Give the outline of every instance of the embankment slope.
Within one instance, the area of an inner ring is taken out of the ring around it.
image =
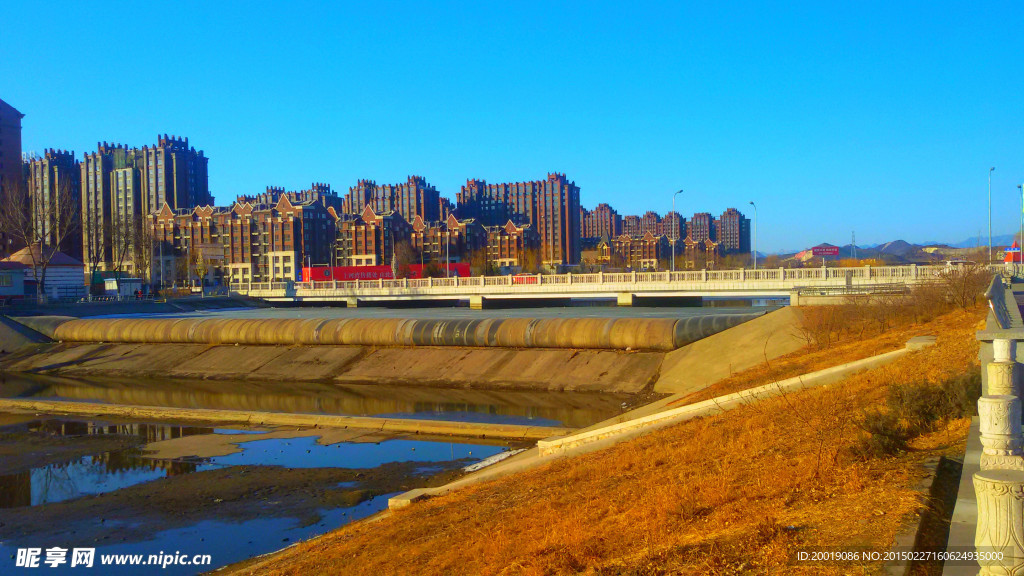
[[[726,377],[786,354],[794,352],[807,345],[807,341],[799,334],[800,309],[791,307],[785,307],[747,322],[736,328],[717,333],[666,354],[654,390],[663,393],[690,393],[704,388]]]

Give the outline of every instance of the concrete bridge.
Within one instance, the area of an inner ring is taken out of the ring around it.
[[[644,298],[692,298],[699,301],[703,297],[746,298],[789,298],[792,305],[805,304],[816,298],[850,294],[864,294],[902,291],[911,285],[936,279],[952,268],[943,265],[931,266],[908,265],[904,266],[833,268],[706,270],[696,271],[521,275],[412,279],[315,282],[282,282],[231,284],[231,292],[272,301],[305,302],[344,302],[352,308],[362,302],[397,301],[468,300],[472,308],[485,308],[488,301],[524,299],[616,299],[620,305],[629,306]]]

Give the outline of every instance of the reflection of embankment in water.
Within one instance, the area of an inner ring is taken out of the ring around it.
[[[310,382],[273,383],[269,382],[186,380],[167,381],[134,379],[130,381],[96,378],[92,379],[0,374],[0,397],[79,400],[128,405],[364,416],[386,416],[396,418],[422,418],[499,423],[583,427],[619,414],[633,396],[624,394],[584,392],[500,391],[371,385],[338,385]]]

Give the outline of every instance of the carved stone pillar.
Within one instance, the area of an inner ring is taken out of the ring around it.
[[[981,442],[983,446],[983,452],[981,456],[981,466],[982,470],[995,469],[1024,469],[1024,458],[1021,451],[1022,446],[1021,425],[1021,402],[1016,396],[1006,395],[982,396],[977,403],[980,423]]]
[[[980,576],[1016,576],[1024,573],[1024,472],[1015,470],[986,470],[974,474],[973,481],[977,500],[978,516],[975,545],[979,555],[978,561],[981,566]]]
[[[987,364],[988,386],[986,395],[996,396],[1003,395],[1015,396],[1020,397],[1020,391],[1016,388],[1015,376],[1017,363],[1010,361],[996,361]]]
[[[1013,362],[1016,358],[1016,341],[1008,339],[995,339],[992,344],[993,348],[994,362]]]

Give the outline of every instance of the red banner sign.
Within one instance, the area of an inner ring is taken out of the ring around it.
[[[835,246],[820,246],[812,248],[812,255],[817,256],[838,256],[839,252],[839,248]]]

